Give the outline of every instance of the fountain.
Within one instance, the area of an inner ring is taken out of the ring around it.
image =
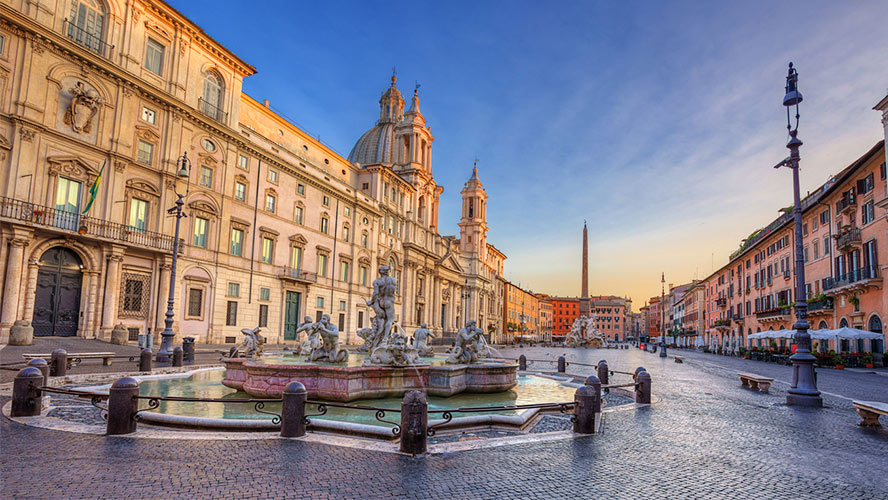
[[[518,364],[489,359],[489,349],[480,329],[470,320],[460,331],[448,357],[436,356],[428,342],[433,335],[424,324],[414,332],[414,344],[410,345],[406,336],[394,320],[394,297],[397,285],[387,266],[380,266],[380,276],[373,283],[373,295],[368,304],[374,312],[370,327],[357,332],[364,344],[353,358],[339,346],[338,330],[325,314],[318,323],[311,323],[309,318],[297,328],[297,335],[304,331],[309,336],[299,349],[299,355],[223,359],[225,374],[222,384],[258,398],[279,398],[287,384],[294,380],[302,383],[307,389],[309,398],[343,402],[365,399],[400,397],[408,390],[422,390],[433,396],[449,397],[461,393],[488,393],[508,391],[517,385]]]
[[[569,347],[601,347],[607,344],[607,339],[598,331],[595,325],[598,317],[593,313],[588,317],[581,315],[575,319],[569,332],[565,340],[565,344]]]

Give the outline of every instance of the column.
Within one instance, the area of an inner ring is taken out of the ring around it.
[[[108,262],[104,292],[103,311],[101,334],[100,340],[109,340],[117,315],[117,310],[120,281],[120,272],[121,262],[123,258],[123,247],[115,247],[111,249],[111,254],[108,258]]]
[[[28,264],[27,278],[27,282],[24,294],[24,306],[22,316],[20,319],[31,321],[35,304],[37,279],[39,270],[39,264],[30,261]]]
[[[98,305],[98,285],[100,272],[96,270],[87,270],[83,273],[86,278],[87,284],[86,288],[88,297],[85,317],[85,322],[84,337],[89,338],[98,338],[96,320]]]
[[[3,289],[2,306],[0,306],[0,338],[4,339],[8,339],[9,330],[16,318],[19,301],[19,288],[22,280],[24,249],[28,242],[25,238],[14,237],[9,240],[9,246],[5,280]]]

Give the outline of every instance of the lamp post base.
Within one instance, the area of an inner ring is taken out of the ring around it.
[[[162,341],[160,348],[157,352],[155,362],[159,365],[172,365],[173,345],[175,336],[175,332],[171,330],[165,330],[161,333]]]
[[[790,358],[793,364],[793,383],[791,388],[787,391],[786,404],[798,406],[819,407],[823,406],[821,395],[816,386],[816,374],[814,368],[815,357],[810,353],[806,347],[803,347]],[[803,343],[806,339],[801,339]]]
[[[666,346],[665,342],[663,343],[661,343],[661,349],[659,355],[659,357],[663,358],[667,357]]]
[[[786,404],[792,406],[822,407],[823,403],[822,398],[818,395],[788,394],[786,398]]]

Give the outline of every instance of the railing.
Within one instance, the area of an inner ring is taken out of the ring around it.
[[[849,230],[840,234],[837,240],[837,248],[843,249],[853,244],[859,244],[862,240],[861,236],[861,232],[859,228],[853,228]]]
[[[856,198],[854,194],[849,194],[836,202],[836,213],[841,213],[848,208],[852,208],[856,206]]]
[[[254,404],[254,410],[258,413],[274,416],[271,420],[273,425],[279,425],[281,422],[281,415],[271,412],[265,411],[264,407],[266,403],[280,403],[283,399],[263,399],[241,398],[197,398],[164,396],[133,396],[137,400],[147,400],[148,409],[139,410],[134,417],[137,421],[142,418],[140,414],[145,411],[150,411],[159,408],[161,401],[186,402],[237,404]]]
[[[878,266],[868,266],[846,273],[834,278],[826,278],[823,282],[823,289],[828,290],[866,280],[879,278],[879,270]]]
[[[552,410],[558,410],[564,414],[568,414],[568,410],[573,410],[577,404],[576,402],[558,402],[554,403],[546,403],[515,405],[509,405],[486,407],[471,407],[443,410],[428,410],[427,414],[437,413],[441,414],[441,422],[428,426],[427,435],[431,437],[436,434],[436,430],[450,423],[453,417],[453,413],[482,413],[504,411],[512,411],[528,409],[539,409],[543,411]],[[572,415],[570,420],[573,424],[576,420],[576,416]]]
[[[63,27],[64,32],[68,38],[96,53],[106,58],[110,58],[111,50],[115,47],[105,42],[98,37],[75,25],[65,17]]]
[[[833,309],[833,301],[830,299],[822,299],[816,301],[808,302],[807,309],[808,313],[819,311],[828,311]]]
[[[220,122],[227,122],[227,113],[223,111],[221,107],[215,105],[205,100],[202,97],[198,99],[198,106],[201,112]]]
[[[719,307],[725,307],[727,303],[727,302],[726,298],[722,298],[717,298],[716,301],[716,305]]]
[[[288,278],[293,279],[298,281],[314,283],[317,282],[318,277],[316,273],[312,273],[304,271],[298,268],[282,267],[280,276],[283,278]]]
[[[762,319],[771,318],[788,315],[789,315],[792,309],[788,306],[780,307],[766,310],[756,311],[756,315],[757,319]]]
[[[167,251],[172,251],[174,237],[159,233],[137,229],[117,223],[91,217],[83,216],[77,213],[42,206],[14,199],[0,197],[0,218],[12,219],[34,225],[53,228],[61,231],[125,242],[137,246],[147,247]],[[180,254],[184,246],[180,238]]]
[[[727,319],[723,320],[716,320],[713,325],[717,328],[720,327],[730,327],[731,323],[731,319]]]
[[[737,322],[741,321],[743,317],[742,314],[736,312],[731,315],[731,319]]]

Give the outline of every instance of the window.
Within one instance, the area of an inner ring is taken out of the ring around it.
[[[146,46],[145,67],[150,71],[160,76],[162,73],[164,53],[165,48],[163,45],[151,38],[147,38]]]
[[[273,254],[274,240],[268,237],[262,237],[262,249],[261,260],[262,262],[270,264],[273,258]]]
[[[320,296],[319,295],[316,299],[316,307],[322,309],[324,308],[324,297]]]
[[[269,212],[273,213],[275,212],[276,198],[273,194],[266,194],[266,199],[265,210]]]
[[[148,202],[136,198],[130,199],[130,207],[129,220],[128,224],[130,228],[143,233],[147,228],[147,216]]]
[[[323,196],[322,203],[324,206],[329,207],[330,205],[330,199],[327,195]]]
[[[363,328],[363,324],[364,312],[362,311],[358,311],[357,320],[357,325],[358,329],[359,329]]]
[[[823,251],[824,255],[828,255],[831,253],[830,240],[828,236],[823,237]]]
[[[345,329],[345,314],[340,313],[338,316],[338,327],[341,332]]]
[[[819,249],[819,240],[815,240],[813,243],[813,256],[816,261],[820,256]]]
[[[150,165],[152,164],[153,160],[153,155],[154,145],[139,139],[137,149],[137,161]]]
[[[237,166],[242,169],[244,170],[248,170],[249,168],[249,158],[246,156],[242,154],[238,156]]]
[[[341,261],[340,278],[340,280],[344,282],[348,282],[350,277],[349,274],[349,262],[345,261]]]
[[[874,208],[874,201],[870,199],[870,201],[864,204],[862,208],[862,224],[865,225],[871,222],[875,219]]]
[[[859,181],[858,182],[858,192],[861,196],[873,190],[874,184],[874,174],[870,173],[867,177]]]
[[[209,223],[208,219],[197,217],[196,216],[194,224],[193,245],[203,248],[207,248],[208,223]]]
[[[227,301],[226,322],[226,326],[236,326],[237,320],[237,301]]]
[[[829,211],[828,210],[824,210],[820,215],[819,219],[820,225],[824,225],[824,226],[828,224]]]
[[[305,186],[302,184],[298,184],[297,187],[297,193],[300,195],[305,195]]]
[[[345,208],[344,206],[344,215],[348,217],[349,215],[350,217],[350,207],[346,206]]]
[[[268,327],[268,305],[263,304],[259,306],[259,327]]]
[[[270,300],[270,289],[268,288],[261,287],[260,290],[260,300],[266,301]]]
[[[368,248],[368,234],[369,233],[365,232],[363,234],[362,232],[361,246],[364,248]]]
[[[188,294],[187,316],[192,317],[202,317],[203,289],[199,288],[190,288]]]
[[[339,303],[339,310],[341,311],[345,311],[346,309],[346,302],[341,300]]]
[[[324,254],[318,254],[318,267],[317,274],[322,277],[326,277],[326,272],[328,256]]]
[[[230,297],[239,297],[239,283],[231,282],[229,282],[228,285],[227,295]]]
[[[125,281],[123,297],[122,310],[125,312],[133,312],[140,313],[142,310],[142,300],[144,288],[144,282],[140,279],[126,279]]]
[[[328,233],[328,229],[329,219],[325,217],[321,217],[321,222],[320,229],[322,233]]]
[[[343,241],[348,242],[350,237],[349,232],[350,234],[350,229],[348,226],[344,226],[342,232],[342,237]]]
[[[146,107],[148,106],[143,106],[141,115],[141,119],[146,122],[152,124],[156,124],[156,113],[153,109]]]
[[[230,254],[236,256],[242,256],[243,243],[244,237],[244,231],[241,229],[231,229],[230,250]]]
[[[215,73],[211,71],[204,75],[203,90],[203,94],[200,100],[200,106],[202,112],[217,120],[223,120],[223,80]]]
[[[241,201],[246,201],[246,195],[247,185],[242,182],[237,181],[235,184],[235,191],[234,196],[236,200]]]
[[[296,206],[295,211],[295,215],[294,220],[296,224],[300,224],[300,226],[303,222],[304,214],[304,209],[300,206]]]
[[[359,271],[360,275],[360,285],[365,286],[367,285],[367,274],[368,268],[365,266],[361,266]]]
[[[213,183],[213,172],[212,168],[205,166],[201,166],[200,173],[199,184],[206,187],[212,187]]]
[[[301,269],[302,259],[302,247],[292,247],[291,252],[290,266],[294,269]]]
[[[273,169],[269,169],[267,179],[268,181],[276,184],[278,181],[278,174],[277,170]]]
[[[76,42],[99,54],[104,55],[104,50],[106,46],[102,41],[104,14],[104,10],[99,2],[91,1],[80,1],[72,0],[68,17],[67,36]],[[5,50],[5,37],[0,36],[0,54]]]

